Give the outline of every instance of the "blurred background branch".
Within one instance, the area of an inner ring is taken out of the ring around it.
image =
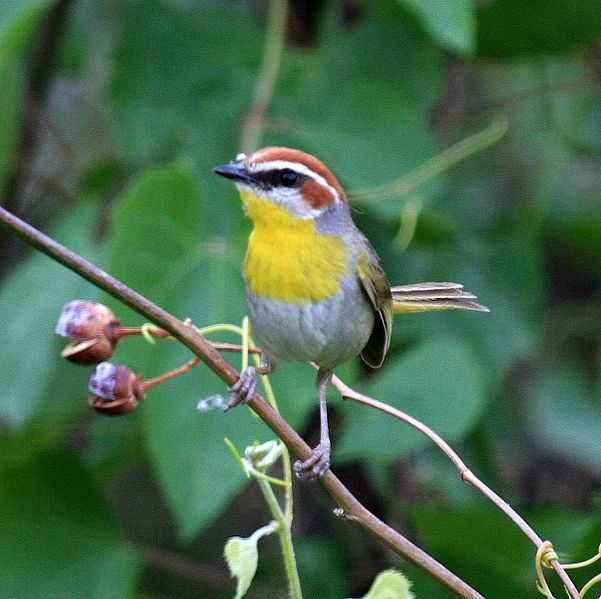
[[[241,140],[241,147],[243,152],[250,154],[260,147],[265,118],[275,87],[284,48],[286,29],[286,22],[288,11],[288,0],[269,0],[268,7],[265,44],[259,72],[256,81],[251,106],[246,116],[242,127]]]

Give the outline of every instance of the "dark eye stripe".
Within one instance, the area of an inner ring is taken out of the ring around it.
[[[299,188],[308,178],[307,176],[296,171],[291,171],[291,169],[271,169],[273,170],[259,171],[252,174],[252,178],[263,187],[269,189],[276,187]],[[282,182],[282,174],[291,180],[293,178],[285,173],[293,173],[296,175],[296,181],[293,183],[284,185]]]

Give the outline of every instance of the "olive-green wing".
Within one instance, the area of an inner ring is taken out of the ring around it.
[[[360,250],[357,259],[357,273],[363,288],[375,312],[375,322],[371,335],[361,353],[361,357],[366,364],[373,368],[379,368],[383,363],[389,348],[392,324],[392,297],[388,280],[375,251],[367,241],[365,248]]]

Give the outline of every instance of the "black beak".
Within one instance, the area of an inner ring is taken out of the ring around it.
[[[247,170],[243,164],[237,163],[230,163],[213,168],[213,172],[214,172],[226,178],[246,183],[251,183],[251,178]]]

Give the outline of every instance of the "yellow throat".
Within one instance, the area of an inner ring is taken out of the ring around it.
[[[244,277],[251,291],[258,296],[287,302],[302,303],[325,300],[340,290],[340,279],[349,271],[349,251],[339,237],[317,233],[313,219],[301,219],[269,200],[243,190],[240,195],[248,213],[255,226],[249,238],[244,265]]]

